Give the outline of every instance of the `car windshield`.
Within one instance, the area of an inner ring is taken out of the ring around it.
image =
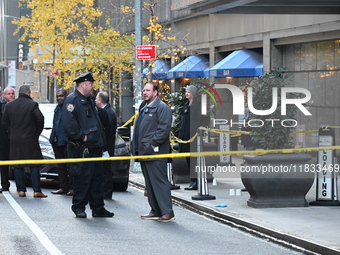
[[[51,129],[53,125],[53,122],[54,110],[57,104],[39,104],[39,108],[44,116],[44,129]]]

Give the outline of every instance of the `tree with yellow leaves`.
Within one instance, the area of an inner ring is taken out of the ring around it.
[[[50,70],[58,71],[58,75],[55,79],[65,88],[70,88],[73,84],[73,79],[79,74],[86,71],[92,71],[97,78],[107,84],[109,84],[113,77],[108,74],[116,73],[113,71],[117,69],[127,70],[131,69],[132,53],[131,45],[132,37],[125,36],[121,37],[119,33],[110,27],[104,28],[96,26],[98,18],[102,15],[101,11],[94,6],[94,0],[69,0],[65,1],[51,0],[21,0],[20,4],[27,6],[31,11],[30,16],[22,16],[20,20],[12,22],[18,25],[17,31],[24,30],[21,40],[29,39],[29,46],[33,51],[33,58],[35,59],[34,68],[40,71],[47,72]],[[97,81],[96,88],[100,85]]]
[[[184,46],[174,44],[176,37],[172,32],[171,27],[166,25],[159,22],[159,18],[155,14],[155,8],[157,4],[161,3],[161,1],[151,0],[143,2],[143,9],[148,13],[149,17],[149,24],[146,28],[148,32],[147,35],[143,36],[143,42],[147,45],[156,45],[157,49],[157,53],[158,59],[168,59],[172,58],[178,60],[180,55],[185,53],[186,49]],[[154,61],[150,60],[148,63],[148,69],[147,80],[150,81],[152,80],[152,73],[155,69]],[[121,9],[123,13],[130,14],[134,13],[134,8],[132,7],[122,5]],[[162,51],[160,48],[161,43],[163,46],[166,45],[169,47],[162,47]]]

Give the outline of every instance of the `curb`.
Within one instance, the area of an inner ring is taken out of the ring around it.
[[[204,205],[200,205],[189,200],[173,195],[171,196],[175,204],[190,210],[196,213],[203,215],[212,219],[231,226],[263,238],[264,237],[269,239],[274,242],[287,247],[300,251],[304,248],[306,252],[321,254],[326,255],[339,255],[340,251],[326,246],[297,237],[255,224],[226,214],[205,206]],[[146,185],[133,181],[129,180],[130,184],[135,187],[140,189],[144,189]]]

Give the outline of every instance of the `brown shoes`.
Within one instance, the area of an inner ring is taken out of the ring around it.
[[[160,222],[169,222],[175,220],[175,215],[173,213],[169,214],[164,214],[164,215],[160,217],[155,215],[151,213],[150,213],[146,215],[142,215],[141,218],[141,219],[148,220],[158,220]]]
[[[37,198],[45,198],[48,196],[46,195],[41,192],[34,192],[34,197]]]
[[[161,217],[155,215],[151,213],[150,213],[146,215],[142,215],[141,218],[141,219],[148,220],[157,220]]]
[[[34,197],[37,198],[45,198],[48,196],[46,195],[41,192],[34,192]],[[26,197],[26,192],[22,191],[19,191],[19,197]]]
[[[169,222],[175,220],[175,216],[172,212],[171,214],[165,214],[161,217],[158,218],[158,221],[161,222]]]
[[[26,195],[24,191],[19,191],[19,197],[26,197]]]

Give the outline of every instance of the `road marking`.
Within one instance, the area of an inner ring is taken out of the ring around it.
[[[25,212],[20,206],[14,199],[9,192],[3,192],[4,196],[15,211],[17,214],[22,220],[31,230],[33,232],[40,242],[47,250],[50,254],[55,255],[62,255],[63,253],[56,247],[42,230],[31,220]]]

